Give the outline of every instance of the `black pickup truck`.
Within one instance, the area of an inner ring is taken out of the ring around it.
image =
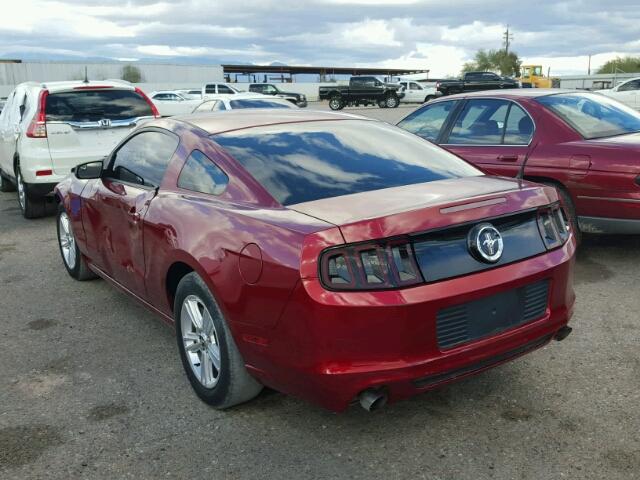
[[[332,110],[339,110],[348,105],[353,105],[357,106],[362,105],[376,104],[381,108],[394,108],[398,106],[404,94],[401,90],[402,86],[398,84],[384,83],[375,77],[369,76],[354,76],[350,78],[349,85],[323,86],[319,87],[319,96],[320,100],[329,100],[329,105]]]
[[[469,72],[464,74],[464,78],[457,80],[443,80],[436,83],[436,89],[445,95],[467,92],[496,89],[519,88],[519,83],[515,80],[507,77],[503,77],[491,72]]]

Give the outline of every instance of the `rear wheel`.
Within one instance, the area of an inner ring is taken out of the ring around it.
[[[382,98],[378,100],[377,103],[380,108],[387,108],[386,98]]]
[[[329,107],[330,105],[331,110],[340,110],[345,107],[341,97],[341,96],[337,95],[333,95],[335,96],[332,96],[329,102]]]
[[[262,385],[249,375],[245,367],[244,361],[236,345],[231,332],[213,296],[204,282],[196,273],[190,273],[181,280],[177,289],[174,307],[174,313],[178,346],[184,369],[194,390],[203,401],[219,409],[224,409],[250,400],[262,390]]]
[[[30,219],[41,217],[46,214],[46,199],[43,197],[38,197],[30,196],[28,190],[28,184],[24,183],[19,166],[16,170],[16,184],[18,195],[18,200],[22,213],[25,218]]]
[[[0,171],[0,192],[11,192],[15,190],[15,187],[13,183],[11,183]]]

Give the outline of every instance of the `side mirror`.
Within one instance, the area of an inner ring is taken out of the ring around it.
[[[79,165],[73,168],[72,171],[78,179],[96,179],[102,177],[103,165],[103,161],[95,161]]]

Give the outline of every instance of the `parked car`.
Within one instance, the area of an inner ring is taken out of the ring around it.
[[[210,95],[219,95],[223,94],[228,95],[233,95],[243,93],[238,89],[225,83],[208,83],[203,86],[201,93],[201,98],[204,98]]]
[[[127,82],[110,81],[92,82],[71,81],[67,82],[28,83],[19,84],[9,97],[7,103],[0,116],[0,191],[12,191],[17,185],[19,205],[24,216],[30,218],[41,216],[46,212],[47,199],[53,191],[53,187],[69,173],[72,167],[87,161],[101,159],[142,120],[159,116],[157,109],[142,91]]]
[[[170,116],[191,113],[196,106],[202,102],[202,99],[192,99],[176,91],[159,91],[151,93],[150,97],[158,110],[161,116]]]
[[[178,90],[178,93],[180,93],[188,99],[193,100],[198,99],[202,99],[202,93],[201,89],[189,89],[185,90]]]
[[[582,231],[592,233],[640,233],[640,113],[604,96],[592,93],[546,89],[522,89],[451,96],[433,101],[404,118],[398,125],[428,140],[438,144],[491,174],[514,177],[521,172],[526,179],[557,186],[572,220]]]
[[[401,103],[425,103],[438,97],[442,96],[442,93],[438,91],[434,85],[423,85],[416,81],[400,81],[399,83],[403,88],[404,96],[400,99]]]
[[[292,109],[298,108],[295,104],[283,99],[270,97],[263,95],[252,95],[241,96],[243,95],[233,96],[221,95],[219,96],[211,96],[195,108],[192,113],[204,112],[221,111],[237,109],[258,108],[272,108],[281,109],[285,108]]]
[[[640,77],[638,78],[633,78],[619,84],[611,89],[598,90],[596,92],[612,98],[636,110],[640,110]]]
[[[299,107],[307,107],[307,100],[305,95],[293,92],[287,92],[280,89],[273,84],[261,83],[253,83],[249,85],[248,91],[254,93],[279,97],[289,101]]]
[[[496,366],[565,336],[574,301],[572,282],[575,242],[566,226],[554,188],[488,176],[446,151],[384,122],[329,112],[282,109],[202,114],[156,120],[131,133],[105,160],[82,165],[55,189],[60,205],[57,223],[61,257],[69,274],[80,281],[98,274],[143,302],[176,329],[178,347],[185,371],[198,397],[219,409],[252,399],[264,385],[342,411],[356,398],[368,410]]]
[[[519,88],[519,84],[516,80],[507,77],[503,77],[491,72],[467,72],[461,79],[455,80],[441,80],[436,83],[436,89],[444,95],[448,95],[466,92],[470,92],[487,90]]]
[[[320,100],[329,100],[329,105],[332,110],[338,110],[350,105],[356,106],[361,105],[373,105],[377,104],[380,108],[394,108],[398,106],[402,97],[404,96],[401,85],[396,83],[385,83],[372,76],[352,76],[349,81],[349,85],[319,86],[319,96]]]

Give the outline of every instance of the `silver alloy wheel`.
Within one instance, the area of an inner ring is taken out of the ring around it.
[[[59,216],[59,240],[62,253],[65,263],[70,270],[75,269],[77,258],[75,240],[69,219],[69,218],[66,212],[62,212]]]
[[[18,170],[16,176],[16,180],[18,193],[18,197],[20,205],[22,210],[25,211],[26,207],[26,198],[25,187],[23,183],[20,170]]]
[[[386,103],[387,108],[394,108],[398,105],[399,101],[396,96],[391,95],[387,98]]]
[[[220,377],[221,365],[221,356],[218,335],[212,318],[202,300],[197,295],[189,295],[184,299],[181,309],[181,330],[185,353],[193,373],[200,383],[206,388],[213,388],[217,383]]]

